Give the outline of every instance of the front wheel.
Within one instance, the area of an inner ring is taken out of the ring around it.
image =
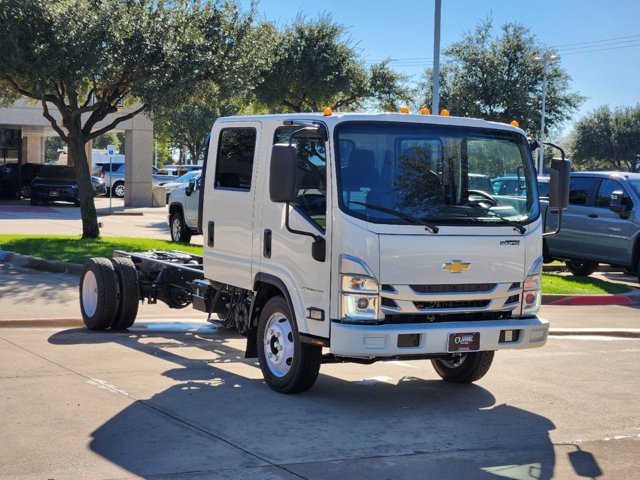
[[[492,363],[494,356],[494,351],[486,351],[482,352],[475,352],[463,354],[459,357],[450,360],[442,359],[432,359],[431,361],[434,368],[438,374],[443,380],[454,383],[470,383],[481,379],[488,371]]]
[[[598,262],[587,261],[573,260],[569,260],[565,262],[568,269],[573,275],[578,276],[589,276],[597,270],[598,266]]]
[[[306,391],[314,384],[318,376],[321,362],[321,348],[315,345],[303,344],[300,340],[295,323],[295,319],[290,310],[287,302],[282,296],[270,298],[260,315],[258,327],[258,357],[263,376],[270,388],[281,393],[297,393]]]
[[[124,198],[125,194],[125,187],[124,182],[116,182],[113,187],[113,195],[118,198]]]

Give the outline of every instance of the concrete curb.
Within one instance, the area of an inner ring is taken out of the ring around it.
[[[542,305],[628,305],[640,303],[640,290],[631,294],[623,295],[562,295],[542,294]],[[4,250],[0,250],[0,261],[8,263],[16,266],[55,273],[62,273],[80,276],[83,269],[82,265],[50,260],[19,254]]]
[[[549,334],[552,336],[603,336],[621,338],[640,338],[640,329],[617,329],[595,328],[551,328]]]
[[[44,259],[37,257],[29,256],[11,252],[10,251],[0,250],[0,261],[2,261],[16,266],[54,273],[61,273],[79,276],[81,275],[83,269],[82,265],[70,263]]]
[[[600,305],[630,305],[640,302],[640,293],[633,293],[625,295],[616,294],[604,295],[564,295],[542,294],[542,305],[571,305],[575,306]]]

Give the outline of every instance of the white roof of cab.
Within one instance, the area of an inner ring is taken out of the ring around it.
[[[264,123],[273,122],[280,124],[286,120],[303,120],[322,121],[331,129],[336,125],[344,121],[371,121],[444,125],[506,130],[526,135],[524,131],[511,125],[483,120],[463,117],[432,115],[392,113],[351,113],[337,112],[327,116],[321,113],[298,113],[246,116],[220,117],[215,123],[230,123],[242,121],[259,121]]]

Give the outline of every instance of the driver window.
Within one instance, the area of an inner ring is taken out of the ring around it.
[[[297,195],[292,204],[297,210],[303,214],[314,224],[324,231],[326,224],[326,177],[326,158],[325,143],[323,139],[312,136],[314,132],[303,132],[294,136],[293,143],[296,147],[298,156],[298,165],[296,182],[297,186]],[[274,143],[288,143],[290,134],[299,128],[282,127],[276,130]]]

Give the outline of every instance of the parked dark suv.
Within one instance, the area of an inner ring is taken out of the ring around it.
[[[31,184],[31,204],[36,205],[53,201],[67,201],[79,205],[79,194],[78,190],[75,170],[73,166],[50,165],[43,165],[38,174],[33,180]],[[94,195],[102,195],[106,192],[104,181],[98,177],[92,176],[91,179],[94,191]]]
[[[597,269],[599,263],[609,264],[636,273],[640,273],[640,174],[619,172],[575,172],[570,175],[569,208],[563,212],[561,229],[559,234],[544,239],[544,249],[545,261],[556,259],[565,260],[568,268],[574,275],[588,276]],[[553,230],[557,222],[557,215],[544,209],[545,219],[545,231]]]

